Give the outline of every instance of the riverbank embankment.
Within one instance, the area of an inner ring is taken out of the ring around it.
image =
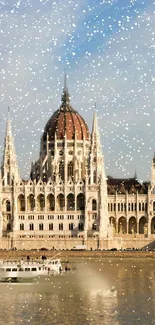
[[[59,257],[64,260],[84,259],[103,258],[101,259],[113,258],[126,259],[137,258],[146,259],[150,258],[155,260],[155,251],[124,251],[55,251],[51,250],[47,251],[27,250],[18,250],[14,251],[10,250],[9,251],[5,250],[4,251],[0,251],[0,259],[25,259],[28,257],[31,259],[35,259],[40,258],[43,256],[50,258],[55,256]]]

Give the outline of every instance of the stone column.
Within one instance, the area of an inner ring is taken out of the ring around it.
[[[116,219],[116,234],[118,234],[118,219]]]
[[[46,185],[42,185],[44,186],[44,214],[47,210],[47,206],[46,197]]]
[[[128,235],[129,227],[129,223],[128,225],[129,221],[127,217],[126,219],[126,232]]]
[[[126,221],[127,225],[126,229],[127,235],[129,231],[128,227],[129,229],[128,224],[129,220],[128,219],[128,193],[126,190],[126,203],[125,201],[126,205],[126,214],[125,212],[126,216]]]
[[[87,239],[88,225],[88,209],[87,204],[88,204],[87,189],[87,181],[86,179],[85,186],[85,217],[84,232],[84,236],[85,244],[87,244]]]

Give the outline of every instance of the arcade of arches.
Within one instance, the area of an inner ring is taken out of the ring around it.
[[[85,208],[85,197],[83,193],[79,193],[76,197],[73,193],[69,193],[65,198],[65,195],[61,193],[56,196],[56,197],[52,194],[47,195],[47,197],[44,196],[44,194],[40,194],[35,198],[33,194],[30,194],[27,198],[22,194],[19,195],[17,199],[17,208],[18,212],[23,212],[27,210],[30,211],[35,211],[33,210],[40,211],[59,211],[68,210],[66,211],[84,210]],[[92,209],[95,210],[97,206],[96,202],[97,201],[93,200],[93,205]],[[7,212],[10,208],[9,203],[7,203],[7,208],[6,206]]]
[[[110,217],[109,220],[113,228],[113,233],[116,234],[147,234],[148,231],[148,229],[150,234],[155,234],[155,215],[151,220],[151,221],[149,225],[149,230],[148,227],[147,218],[144,216],[140,217],[137,222],[136,218],[133,216],[131,216],[128,220],[123,216],[122,216],[118,219],[117,223],[114,217]]]

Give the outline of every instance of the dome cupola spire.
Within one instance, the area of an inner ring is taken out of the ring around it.
[[[67,111],[71,109],[70,102],[70,98],[67,85],[67,77],[66,72],[65,70],[64,79],[64,86],[62,96],[61,100],[62,98],[62,103],[60,108],[62,109],[60,110],[67,110]]]

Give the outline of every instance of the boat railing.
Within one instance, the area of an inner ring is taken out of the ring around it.
[[[61,260],[54,258],[50,258],[52,259],[40,260],[42,259],[38,260],[40,259],[34,260],[28,260],[30,261],[24,260],[6,260],[0,261],[0,265],[5,265],[3,264],[11,265],[9,264],[14,265],[18,264],[23,265],[23,264],[26,265],[38,264],[41,265],[39,264],[45,265],[49,264],[54,261],[54,260],[59,262]]]

